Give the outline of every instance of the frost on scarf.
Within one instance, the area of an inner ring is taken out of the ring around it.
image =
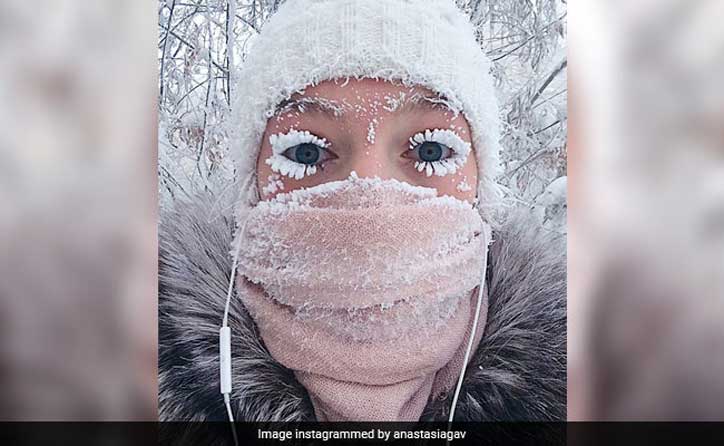
[[[360,179],[353,173],[348,179],[280,194],[270,200],[258,203],[248,216],[240,246],[239,273],[251,282],[262,286],[268,297],[294,313],[296,317],[356,340],[392,338],[410,329],[430,332],[440,328],[454,313],[460,303],[480,282],[482,262],[486,246],[484,224],[478,212],[468,203],[448,196],[438,197],[435,189],[414,186],[397,180]]]

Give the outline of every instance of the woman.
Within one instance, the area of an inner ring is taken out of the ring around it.
[[[529,217],[504,213],[497,184],[499,120],[488,62],[474,38],[472,27],[451,0],[288,0],[267,23],[238,75],[232,137],[240,195],[236,203],[235,224],[219,219],[209,222],[207,196],[165,214],[160,231],[160,406],[161,419],[276,421],[325,421],[508,420],[559,420],[565,418],[565,263],[562,244],[534,228]],[[220,396],[218,330],[222,323],[222,375]]]

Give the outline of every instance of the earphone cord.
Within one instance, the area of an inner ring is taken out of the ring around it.
[[[464,357],[462,368],[460,374],[454,394],[448,422],[449,426],[453,422],[455,411],[468,363],[479,321],[479,316],[482,304],[487,265],[487,254],[484,257],[482,273],[478,292],[476,308],[474,316],[473,325]],[[487,243],[487,238],[484,242]]]
[[[222,327],[228,327],[228,316],[230,308],[230,304],[233,288],[238,262],[238,251],[240,247],[240,242],[241,238],[240,236],[235,249],[235,253],[233,259],[231,274],[227,291],[224,314],[222,323]]]
[[[234,425],[234,413],[231,409],[231,328],[229,328],[229,310],[231,306],[231,295],[234,290],[234,282],[236,278],[236,271],[239,264],[239,252],[241,248],[241,240],[249,220],[248,216],[236,235],[236,243],[234,246],[234,260],[231,265],[231,274],[229,278],[229,287],[226,292],[226,303],[224,306],[224,316],[219,333],[219,362],[220,386],[221,394],[224,395],[224,403],[231,427],[231,433],[234,437],[234,445],[239,446],[239,440],[236,436],[236,428]],[[251,183],[255,175],[250,175],[241,186],[241,195],[243,195]]]
[[[231,331],[228,325],[228,318],[230,310],[230,304],[238,265],[238,261],[242,239],[248,222],[248,217],[238,232],[235,246],[232,265],[226,299],[222,324],[220,331],[220,390],[223,396],[224,402],[232,431],[233,438],[235,446],[238,446],[238,440],[235,428],[233,412],[231,406],[230,396],[232,388],[231,361]],[[243,195],[252,182],[254,175],[251,175],[241,186],[241,195]]]
[[[239,445],[236,431],[234,423],[233,414],[231,410],[230,400],[230,396],[228,393],[223,395],[227,411],[228,416],[230,421],[232,434],[235,446]]]
[[[231,359],[230,336],[230,329],[228,326],[228,317],[230,309],[230,304],[238,263],[239,249],[244,228],[238,233],[238,240],[235,249],[230,277],[226,300],[222,325],[220,332],[220,385],[231,428],[235,446],[238,446],[238,441],[234,423],[234,418],[230,403],[231,383]]]

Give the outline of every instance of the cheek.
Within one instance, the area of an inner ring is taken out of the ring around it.
[[[448,195],[464,201],[474,202],[477,194],[477,188],[478,174],[476,158],[474,153],[470,153],[464,165],[454,173],[439,177],[433,176],[425,178],[423,185],[436,188],[440,195]]]
[[[267,165],[265,161],[272,155],[271,147],[264,145],[260,151],[257,161],[256,174],[257,172],[257,186],[261,199],[264,200],[271,198],[277,194],[285,191],[287,187],[286,182],[287,179],[278,174],[274,173],[269,165]]]

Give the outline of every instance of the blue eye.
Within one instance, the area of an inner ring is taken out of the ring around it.
[[[298,163],[306,165],[314,165],[318,163],[323,154],[324,149],[313,143],[304,143],[291,147],[284,152],[284,155],[291,160]]]
[[[409,146],[401,156],[414,160],[414,168],[429,177],[433,175],[442,176],[453,173],[464,164],[471,149],[471,144],[463,140],[453,131],[446,129],[428,129],[417,133],[409,138]]]
[[[451,149],[440,143],[432,141],[424,141],[424,142],[417,144],[411,152],[412,157],[418,161],[431,163],[443,160],[449,158],[451,155]]]
[[[419,157],[421,161],[426,162],[430,162],[439,161],[443,156],[443,146],[439,143],[426,141],[417,147]]]

